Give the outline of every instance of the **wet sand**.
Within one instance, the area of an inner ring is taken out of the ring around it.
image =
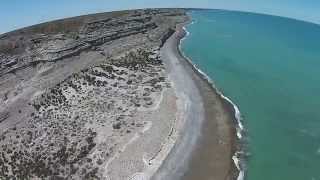
[[[238,172],[233,162],[232,158],[236,149],[236,134],[234,112],[232,105],[223,99],[216,90],[192,65],[188,60],[184,58],[179,49],[180,40],[187,34],[183,29],[183,24],[177,27],[175,34],[168,39],[161,50],[161,57],[165,64],[169,78],[174,84],[179,97],[185,101],[185,112],[184,127],[175,145],[157,172],[152,179],[175,179],[192,180],[196,179],[207,180],[227,180],[236,179]]]

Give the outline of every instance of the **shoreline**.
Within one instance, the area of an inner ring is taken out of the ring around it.
[[[238,143],[237,134],[239,139],[241,138],[242,125],[240,121],[240,113],[237,107],[214,86],[213,82],[184,55],[180,48],[181,42],[186,36],[188,32],[183,27],[191,22],[190,21],[180,24],[176,27],[176,32],[166,41],[165,46],[170,46],[163,50],[169,61],[175,58],[179,60],[169,67],[169,77],[170,75],[170,69],[174,65],[178,64],[184,68],[185,73],[191,78],[199,94],[191,95],[200,97],[199,107],[205,117],[198,117],[191,119],[198,125],[191,128],[187,118],[183,129],[175,145],[161,166],[151,179],[192,179],[197,178],[208,179],[243,179],[244,174],[240,167],[237,155],[238,151]],[[210,139],[215,138],[215,143],[210,142],[211,147],[207,148],[198,148],[204,145]],[[198,134],[194,134],[193,139],[187,140],[183,137],[189,135],[193,131],[199,130]],[[218,136],[209,136],[214,130],[221,131]],[[213,117],[217,122],[211,122],[212,114],[218,114],[219,118]],[[211,158],[208,162],[204,161],[206,154]],[[213,166],[209,161],[213,159],[215,162]],[[184,150],[184,155],[181,155],[181,150]],[[213,110],[212,106],[219,109]],[[170,65],[171,62],[164,62]],[[200,151],[206,151],[203,153]],[[223,157],[220,157],[221,153]],[[176,75],[179,71],[175,73]]]
[[[202,76],[217,94],[219,94],[222,100],[225,104],[226,108],[230,113],[234,114],[234,123],[236,130],[236,134],[237,138],[235,138],[235,143],[234,141],[233,148],[234,154],[232,157],[232,159],[237,169],[238,173],[238,175],[237,180],[244,180],[245,174],[245,170],[241,167],[243,167],[243,160],[241,157],[242,152],[243,154],[243,150],[241,142],[243,139],[243,135],[244,127],[241,121],[241,113],[238,106],[229,98],[222,93],[215,85],[213,80],[192,62],[192,60],[186,56],[183,52],[181,48],[181,45],[182,41],[186,39],[190,34],[191,33],[187,31],[185,27],[186,25],[191,24],[191,25],[195,22],[193,20],[189,23],[184,24],[182,28],[181,28],[185,35],[180,40],[178,45],[178,49],[181,56],[185,58],[185,59],[193,68],[195,72]]]

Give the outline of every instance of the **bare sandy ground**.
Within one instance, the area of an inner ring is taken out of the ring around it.
[[[162,100],[157,109],[153,111],[144,112],[139,113],[139,118],[148,120],[148,125],[139,132],[134,135],[125,147],[115,158],[109,165],[107,168],[110,179],[130,179],[135,180],[146,179],[150,179],[151,175],[157,170],[173,145],[176,139],[179,125],[179,114],[176,114],[177,108],[176,97],[172,88],[165,91],[163,94]]]
[[[185,105],[184,101],[177,96],[176,85],[172,83],[168,83],[168,86],[159,94],[154,97],[155,104],[146,108],[139,108],[135,116],[134,117],[135,121],[143,122],[143,128],[133,134],[135,135],[127,136],[122,145],[110,160],[106,163],[105,168],[106,168],[105,175],[106,178],[111,180],[116,179],[146,180],[151,178],[151,176],[155,173],[169,153],[176,141],[183,124]],[[166,72],[164,70],[162,75],[166,76]],[[169,79],[168,82],[172,82]]]

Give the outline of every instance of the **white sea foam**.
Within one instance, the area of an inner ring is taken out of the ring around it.
[[[182,55],[193,67],[195,69],[202,75],[204,79],[206,79],[209,83],[217,92],[221,97],[227,101],[233,106],[235,118],[237,122],[237,128],[236,126],[238,140],[239,139],[242,139],[242,132],[244,129],[244,127],[241,121],[241,114],[239,109],[236,105],[236,104],[232,102],[229,98],[223,95],[223,93],[216,88],[211,78],[202,71],[185,55],[181,49],[182,40],[183,42],[190,34],[190,33],[184,26],[183,29],[186,33],[186,34],[180,41],[179,46],[179,50]],[[238,180],[243,180],[245,175],[245,173],[241,166],[240,159],[238,156],[240,152],[236,152],[232,158],[239,172],[237,179]],[[193,21],[190,23],[192,24],[195,22]]]
[[[184,38],[190,35],[190,32],[185,29],[187,28],[183,27],[183,29],[186,33],[186,36],[182,39],[186,39]]]
[[[241,120],[241,114],[239,109],[229,98],[225,96],[220,92],[218,90],[218,92],[221,96],[223,98],[229,102],[231,105],[232,103],[235,113],[235,117],[237,121],[238,126],[237,131],[237,135],[239,139],[242,139],[242,132],[244,128],[242,123]]]
[[[244,178],[244,172],[245,171],[241,170],[240,161],[238,157],[238,153],[236,153],[232,158],[236,166],[239,171],[239,176],[238,174],[237,180],[243,180]]]

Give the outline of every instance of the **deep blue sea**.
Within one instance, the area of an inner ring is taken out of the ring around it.
[[[182,43],[182,52],[188,57],[215,82],[216,86],[239,107],[242,115],[242,121],[246,129],[246,136],[249,156],[246,161],[246,179],[251,180],[320,180],[320,40],[320,26],[313,24],[285,18],[248,13],[217,10],[199,10],[190,12],[194,22],[186,27],[190,34]]]

